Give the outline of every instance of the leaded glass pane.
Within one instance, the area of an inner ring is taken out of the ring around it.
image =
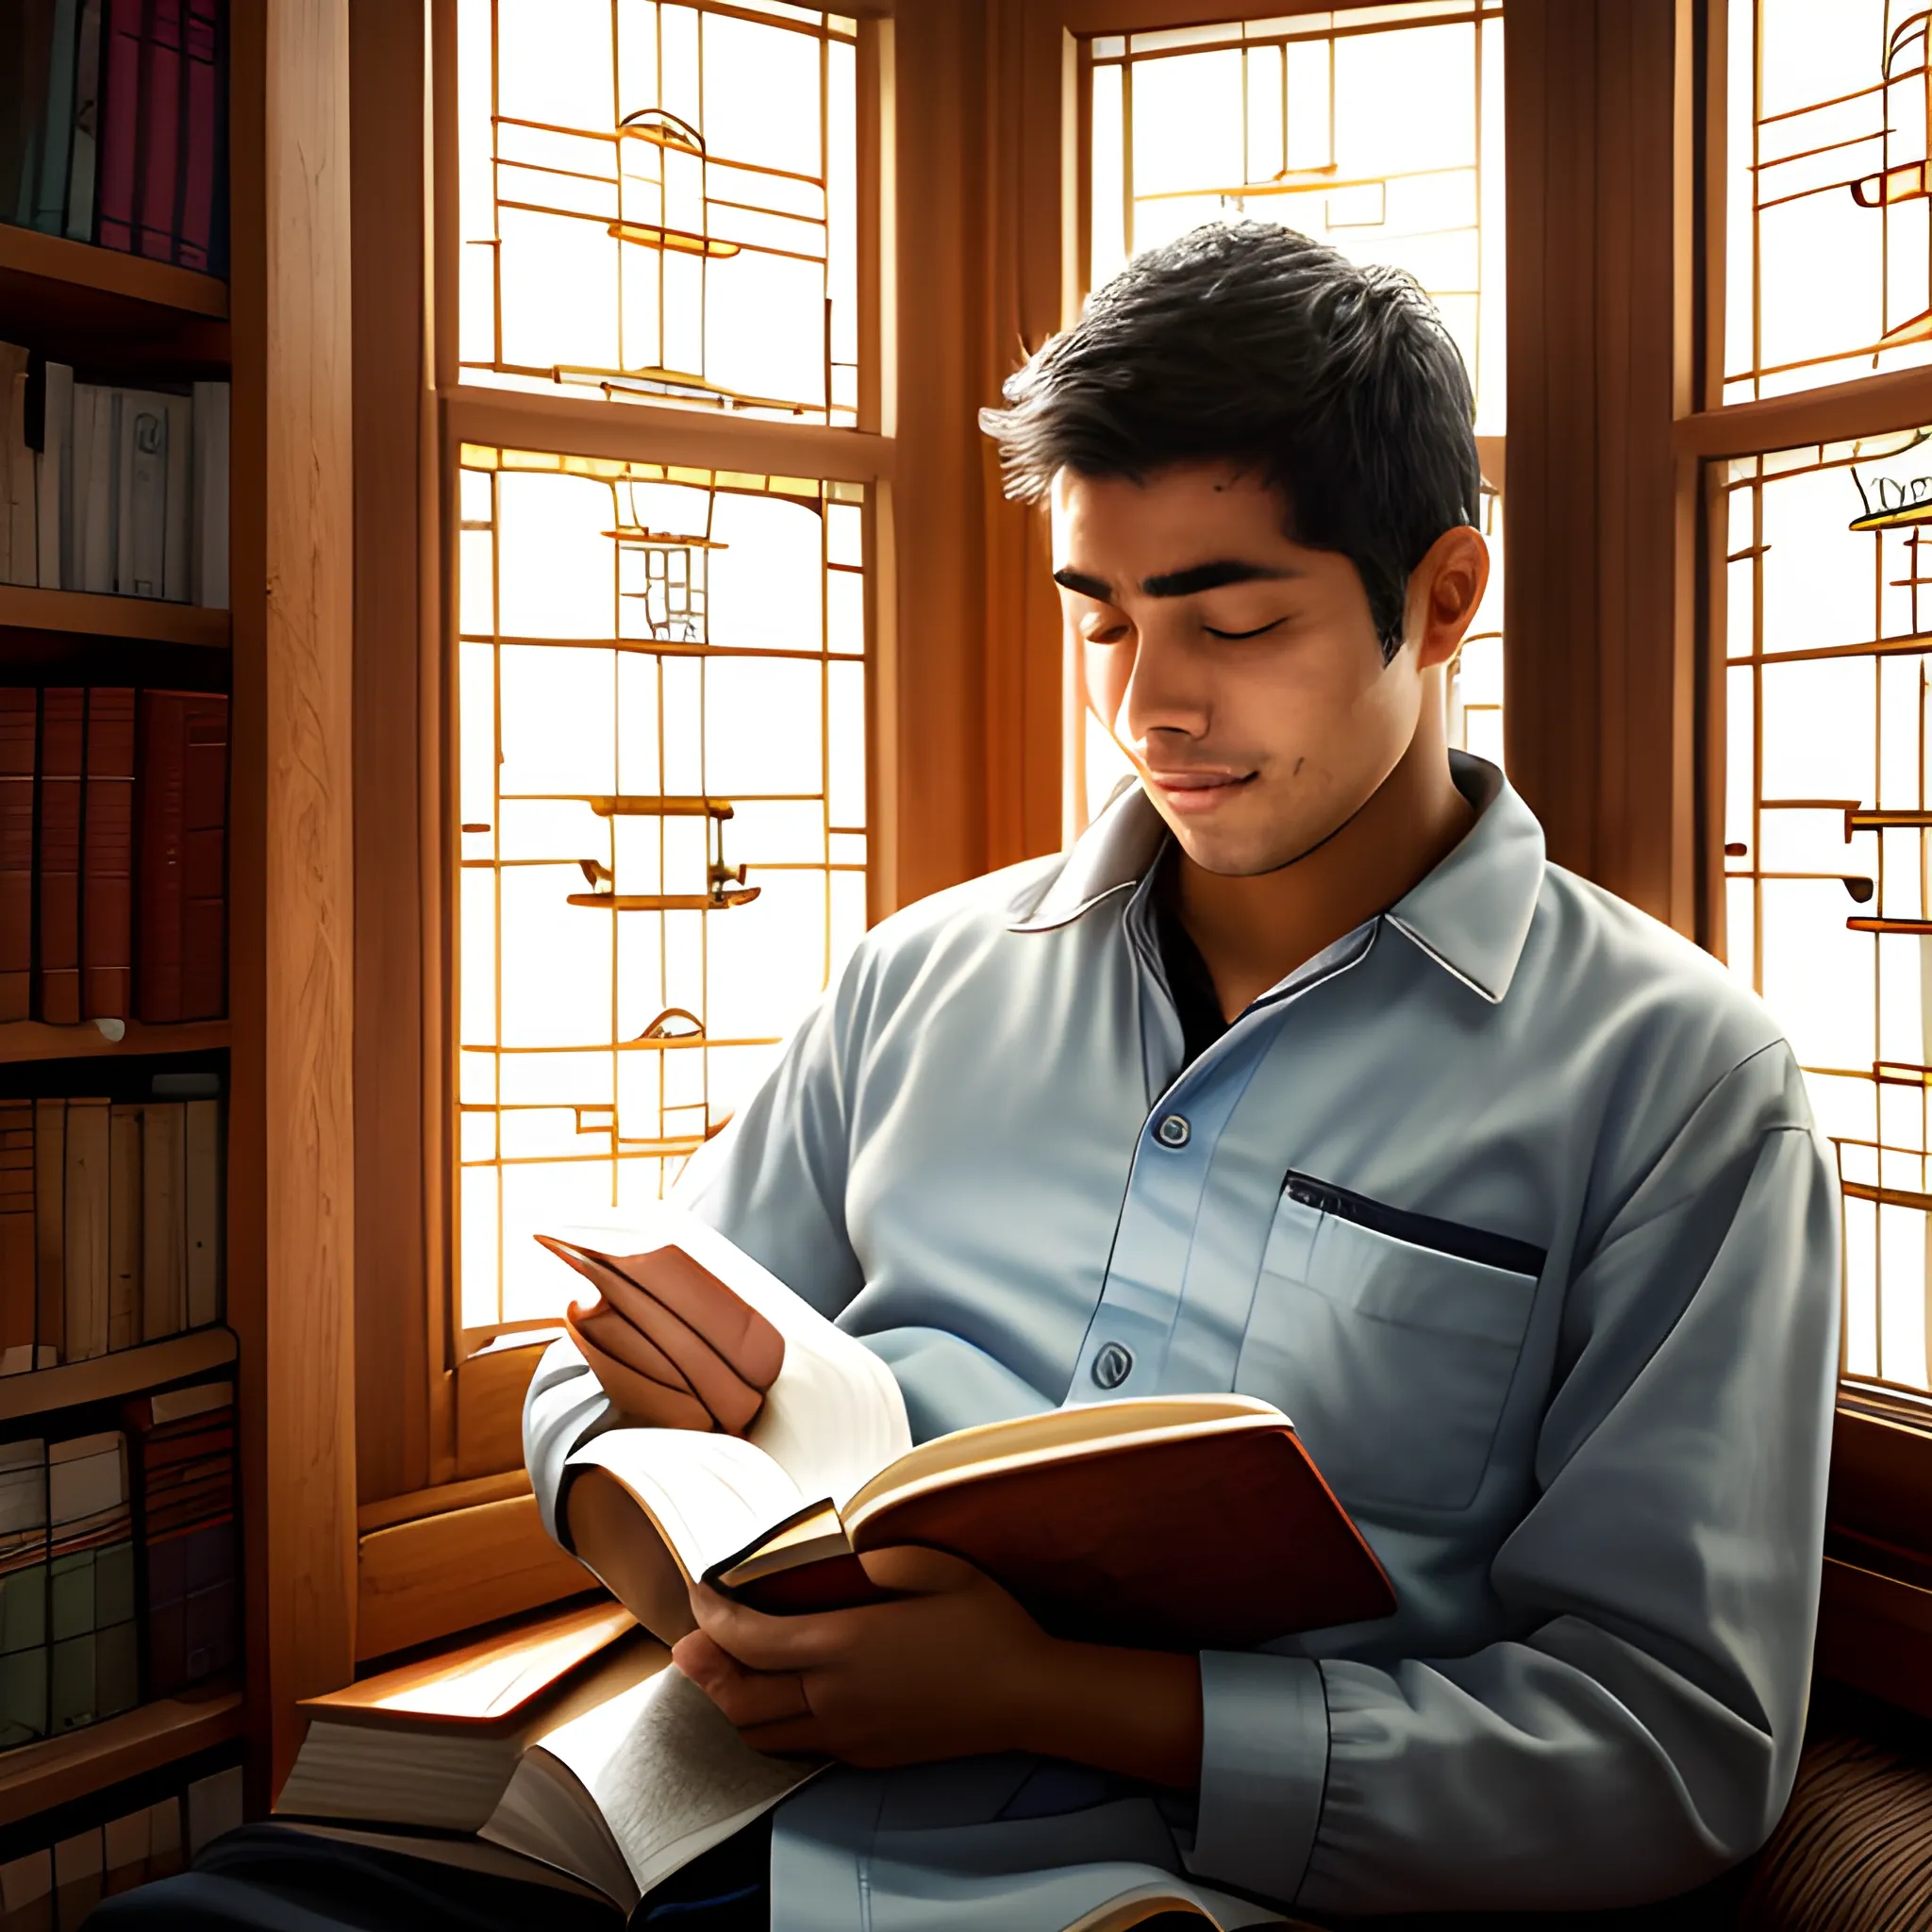
[[[848,16],[761,0],[458,0],[459,357],[466,380],[675,403],[766,418],[854,425],[858,408],[856,24]]]
[[[461,848],[458,978],[462,1325],[471,1332],[554,1318],[566,1286],[529,1238],[539,1229],[654,1199],[751,1092],[865,926],[865,663],[851,637],[829,635],[828,611],[841,595],[862,609],[862,486],[466,445],[460,454],[465,571],[456,702]]]
[[[1769,1002],[1803,1064],[1819,1123],[1836,1149],[1845,1216],[1845,1370],[1921,1391],[1932,1388],[1927,1311],[1932,1211],[1928,1099],[1932,1099],[1932,802],[1927,790],[1927,729],[1932,721],[1932,578],[1921,540],[1932,525],[1932,431],[1923,430],[1735,460],[1727,476],[1725,916],[1729,965]]]
[[[1932,358],[1932,229],[1929,225],[1927,8],[1916,0],[1736,0],[1729,26],[1725,402],[1776,395]]]

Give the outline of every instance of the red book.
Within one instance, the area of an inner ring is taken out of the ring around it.
[[[32,947],[33,786],[36,758],[38,694],[32,688],[0,689],[0,1022],[27,1019],[31,1011]]]
[[[135,760],[135,692],[130,689],[90,689],[88,695],[81,897],[82,1018],[127,1018],[131,1012],[132,948],[132,892]]]
[[[216,0],[187,0],[184,26],[185,130],[178,242],[175,259],[183,266],[202,272],[209,271],[213,242],[219,128],[219,23]]]
[[[143,0],[104,0],[106,14],[102,35],[97,175],[97,241],[101,245],[131,252],[135,245],[136,177],[139,159]]]
[[[62,688],[42,691],[39,774],[36,781],[38,837],[38,918],[36,984],[37,1018],[53,1024],[77,1024],[81,1018],[80,977],[80,889],[85,691]]]
[[[225,695],[149,691],[142,693],[139,1010],[143,1021],[156,1024],[218,1016],[225,1010],[225,843],[227,700]]]
[[[141,171],[137,239],[140,252],[152,258],[172,261],[175,255],[182,111],[182,0],[151,0],[142,75]]]

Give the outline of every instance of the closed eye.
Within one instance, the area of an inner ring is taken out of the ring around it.
[[[1252,629],[1239,632],[1220,630],[1210,626],[1203,626],[1208,635],[1225,641],[1240,641],[1263,635],[1278,626],[1286,619],[1278,618],[1270,623]]]

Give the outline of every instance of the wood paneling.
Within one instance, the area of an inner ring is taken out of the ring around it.
[[[1695,475],[1674,458],[1673,421],[1690,407],[1689,106],[1678,52],[1688,43],[1689,0],[1519,0],[1510,7],[1507,70],[1509,490],[1506,498],[1505,721],[1509,774],[1544,824],[1551,857],[1689,933],[1695,928],[1698,899],[1694,637]]]
[[[419,1490],[432,1480],[427,1388],[430,1378],[425,1124],[425,880],[417,826],[422,782],[419,657],[436,641],[421,630],[420,468],[435,459],[420,443],[425,380],[424,194],[407,190],[425,174],[425,24],[422,8],[387,0],[349,0],[353,262],[355,503],[354,720],[357,1485],[361,1501]]]
[[[359,1545],[360,1599],[357,1628],[358,1658],[376,1657],[596,1587],[595,1578],[544,1533],[533,1496],[524,1496],[441,1513],[364,1535]]]

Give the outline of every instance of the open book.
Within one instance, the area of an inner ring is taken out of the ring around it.
[[[698,1579],[766,1611],[790,1612],[861,1604],[880,1597],[858,1558],[865,1552],[908,1542],[950,1551],[987,1572],[1056,1634],[1181,1650],[1249,1647],[1295,1631],[1386,1617],[1395,1602],[1383,1569],[1305,1452],[1288,1418],[1264,1402],[1236,1394],[1158,1396],[1071,1407],[981,1425],[912,1446],[899,1392],[887,1367],[714,1230],[669,1206],[623,1229],[575,1230],[544,1243],[593,1281],[614,1270],[648,1295],[639,1264],[661,1247],[677,1246],[767,1318],[785,1339],[784,1360],[747,1435],[642,1427],[608,1430],[572,1454],[565,1480],[614,1483],[639,1512],[639,1530],[669,1557],[667,1604]]]
[[[275,1807],[278,1823],[510,1877],[591,1889],[627,1914],[643,1892],[756,1818],[814,1774],[816,1767],[758,1755],[621,1607],[603,1602],[303,1702],[309,1728]]]

